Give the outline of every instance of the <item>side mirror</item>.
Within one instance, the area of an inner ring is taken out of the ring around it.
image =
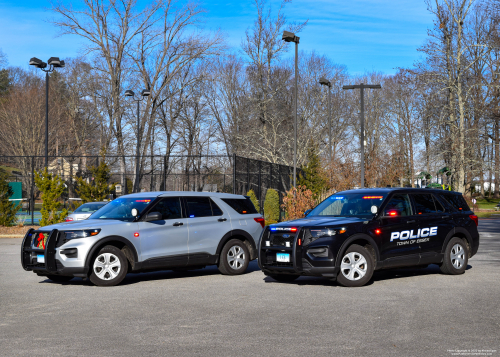
[[[312,210],[313,209],[309,209],[304,212],[304,216],[307,216]]]
[[[396,217],[401,216],[401,211],[397,209],[390,209],[386,210],[384,215],[390,217]]]
[[[375,215],[375,213],[376,215],[378,211],[378,207],[376,205],[372,205],[374,206],[371,206],[371,213]]]
[[[131,213],[133,217],[137,217],[138,213],[139,213],[137,209],[135,208],[134,207],[131,211]]]
[[[159,212],[152,212],[148,214],[145,219],[146,222],[162,220],[162,214]]]

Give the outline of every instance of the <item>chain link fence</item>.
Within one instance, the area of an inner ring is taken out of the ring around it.
[[[167,156],[151,155],[142,157],[130,156],[108,156],[104,158],[99,156],[49,156],[47,164],[44,156],[0,156],[0,167],[7,172],[9,181],[21,183],[21,196],[12,199],[19,207],[18,222],[25,224],[38,224],[42,203],[40,192],[36,186],[33,178],[36,172],[40,172],[47,166],[48,172],[59,176],[65,182],[65,189],[61,198],[62,207],[73,210],[76,202],[81,201],[76,189],[76,178],[80,177],[90,183],[94,180],[92,176],[92,167],[97,167],[104,159],[110,170],[110,185],[115,184],[115,189],[109,199],[136,192],[171,191],[225,192],[245,195],[251,188],[255,192],[262,208],[267,190],[272,188],[278,191],[282,200],[283,193],[292,187],[293,177],[293,167],[232,155],[171,155]]]

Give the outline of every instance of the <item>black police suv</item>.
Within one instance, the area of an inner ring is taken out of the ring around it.
[[[263,272],[277,281],[292,281],[301,275],[328,277],[337,280],[342,286],[355,287],[365,285],[371,278],[374,270],[410,266],[426,266],[430,264],[438,264],[444,274],[463,274],[467,266],[468,259],[477,253],[479,245],[478,220],[460,193],[430,189],[398,188],[379,188],[353,190],[336,193],[325,200],[312,210],[307,212],[305,218],[271,225],[264,230],[260,241],[258,263]]]

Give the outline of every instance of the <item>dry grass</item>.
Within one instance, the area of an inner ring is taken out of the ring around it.
[[[27,231],[31,228],[37,229],[40,227],[36,226],[14,226],[10,227],[0,226],[0,236],[5,235],[11,235],[24,236]]]

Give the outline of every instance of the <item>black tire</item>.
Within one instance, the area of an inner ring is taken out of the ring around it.
[[[47,275],[47,278],[55,282],[59,282],[61,283],[68,282],[73,279],[73,276],[69,276],[53,275]]]
[[[299,276],[300,275],[282,274],[266,274],[266,275],[279,282],[292,282],[296,280]]]
[[[373,258],[369,251],[360,245],[352,244],[345,252],[340,263],[340,270],[337,276],[338,283],[346,287],[359,287],[364,285],[369,282],[373,274],[374,268]]]
[[[125,277],[128,271],[128,262],[126,256],[121,250],[114,246],[109,245],[102,248],[91,260],[89,268],[91,273],[90,276],[90,281],[97,286],[114,286],[119,284]]]
[[[245,243],[238,239],[230,239],[224,246],[221,252],[218,268],[221,273],[225,275],[238,275],[242,274],[246,271],[250,261],[250,254],[248,249]],[[236,254],[237,259],[229,260]]]
[[[442,273],[450,275],[456,275],[463,274],[467,268],[469,252],[468,250],[468,246],[463,239],[457,237],[453,237],[448,243],[444,253],[443,261],[440,266],[440,269]]]

